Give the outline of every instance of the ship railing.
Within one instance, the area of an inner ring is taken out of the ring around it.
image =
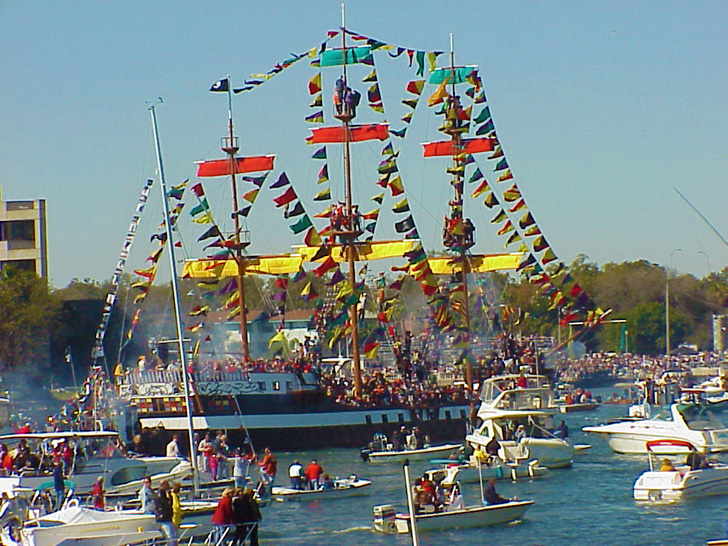
[[[129,373],[119,378],[119,383],[124,385],[182,383],[183,380],[181,371],[175,370],[158,370],[144,371],[134,370]],[[242,370],[230,371],[200,370],[190,374],[192,381],[205,383],[210,382],[233,382],[250,381],[250,376],[248,372]]]

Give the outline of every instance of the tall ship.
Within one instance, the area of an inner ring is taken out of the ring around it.
[[[189,305],[186,330],[176,335],[190,361],[140,364],[113,375],[121,403],[118,426],[130,437],[140,432],[157,450],[173,435],[225,431],[231,446],[247,442],[280,450],[362,446],[376,434],[391,436],[402,428],[417,429],[432,442],[463,438],[477,407],[478,359],[494,352],[487,338],[499,329],[498,309],[479,280],[492,271],[517,271],[541,284],[566,320],[594,310],[593,302],[584,300],[572,279],[549,277],[543,267],[557,259],[528,210],[498,140],[477,65],[457,65],[451,40],[450,52],[413,50],[352,32],[343,24],[319,45],[276,64],[269,72],[254,75],[237,89],[229,76],[216,82],[209,91],[228,97],[228,130],[221,147],[227,157],[197,162],[197,180],[189,184],[195,201],[190,216],[203,232],[199,237],[214,252],[204,258],[185,261],[182,276],[208,288],[208,299]],[[242,155],[233,124],[233,99],[291,74],[306,62],[313,71],[306,85],[312,113],[304,119],[313,125],[305,139],[319,165],[314,196],[278,166],[278,155]],[[434,255],[425,250],[405,182],[414,151],[434,166],[440,163],[450,189],[442,230],[442,250]],[[248,215],[264,189],[270,190],[281,218],[303,242],[285,254],[251,254],[251,235],[267,226],[248,226]],[[261,358],[251,350],[251,317],[245,280],[269,277],[270,304],[282,325],[268,340],[269,349],[282,348],[281,359]],[[476,198],[489,214],[511,252],[474,254],[476,224],[466,214]],[[310,308],[315,332],[293,345],[285,330],[287,298],[293,290]],[[397,306],[407,303],[402,288],[407,282],[421,290],[425,321],[415,343],[411,332],[395,321]],[[391,64],[406,74],[393,108],[405,112],[395,124],[387,120],[378,64],[388,74]],[[237,321],[240,336],[228,336],[224,349],[212,349],[212,306],[205,301],[221,301],[227,322]],[[230,210],[213,213],[204,185],[212,177],[227,177],[231,184]],[[437,117],[441,141],[409,143],[410,128],[419,113]],[[348,351],[347,366],[327,366],[322,356],[344,345]],[[365,213],[356,199],[367,179],[374,209]],[[393,226],[381,226],[379,220],[384,199],[392,201]],[[181,207],[166,203],[167,222],[173,224],[182,222]],[[141,301],[155,273],[143,269]],[[353,153],[366,146],[370,167]],[[164,195],[180,199],[182,184]],[[174,229],[158,240],[173,245]],[[381,260],[396,262],[385,275]],[[378,158],[372,161],[371,148],[382,146]],[[239,343],[231,355],[229,338]]]

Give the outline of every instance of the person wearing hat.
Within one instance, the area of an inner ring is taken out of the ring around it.
[[[299,490],[303,490],[303,468],[299,461],[295,460],[288,470],[291,486],[292,489]]]

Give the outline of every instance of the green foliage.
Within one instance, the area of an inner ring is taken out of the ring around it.
[[[0,275],[0,370],[5,372],[22,370],[34,376],[41,375],[48,367],[48,337],[49,327],[54,324],[59,308],[58,300],[49,293],[49,287],[46,280],[38,277],[33,273],[14,269],[6,269]]]

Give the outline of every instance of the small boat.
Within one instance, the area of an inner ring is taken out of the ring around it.
[[[493,478],[498,480],[503,479],[509,479],[515,481],[522,479],[540,477],[548,474],[548,468],[539,464],[538,460],[510,462],[499,461],[479,464],[471,456],[471,460],[463,461],[444,459],[434,459],[429,462],[443,465],[442,468],[425,471],[433,481],[447,472],[448,468],[458,468],[460,481],[467,483],[479,482],[481,474],[484,481]]]
[[[127,511],[105,512],[79,506],[71,506],[50,514],[27,521],[22,527],[11,532],[9,527],[3,528],[1,538],[2,544],[10,546],[56,546],[63,544],[73,544],[79,546],[111,546],[137,544],[162,537],[159,525],[153,515]]]
[[[399,450],[395,450],[393,444],[387,442],[386,436],[378,433],[368,447],[360,449],[360,454],[363,461],[376,463],[379,462],[394,462],[401,463],[407,460],[428,460],[432,458],[442,457],[446,457],[458,450],[463,446],[460,444],[446,444],[433,446],[426,444],[421,448],[407,448]]]
[[[413,524],[416,532],[421,531],[435,531],[455,528],[478,527],[508,523],[521,519],[524,513],[535,502],[531,500],[522,501],[514,500],[500,504],[488,505],[484,503],[470,507],[463,505],[461,496],[459,502],[444,505],[437,511],[434,506],[428,506],[422,513],[413,514],[412,492],[409,483],[409,464],[405,461],[405,479],[407,487],[410,514],[398,513],[392,505],[382,505],[373,507],[374,519],[373,524],[376,531],[389,534],[402,534],[411,533]],[[460,484],[454,480],[457,475],[457,470],[445,479],[451,479],[453,488],[459,490]]]
[[[352,475],[347,478],[333,480],[333,487],[327,489],[321,488],[314,490],[300,490],[287,487],[273,487],[271,491],[272,496],[277,500],[296,501],[303,501],[329,499],[343,498],[366,494],[365,488],[371,485],[371,481],[358,478],[357,476]]]
[[[650,469],[641,474],[635,482],[633,492],[636,501],[671,502],[693,497],[728,494],[728,464],[709,462],[700,454],[691,443],[686,441],[665,439],[646,442]],[[679,450],[688,455],[684,465],[675,466],[670,462],[661,468],[659,459],[661,454],[673,454]]]
[[[597,402],[585,402],[583,403],[561,404],[557,405],[559,412],[564,414],[585,411],[590,411],[594,410],[598,408],[600,404]]]
[[[691,443],[698,452],[705,454],[728,451],[728,428],[704,405],[673,403],[669,408],[648,419],[628,420],[597,426],[588,426],[581,429],[585,432],[602,435],[607,441],[610,448],[617,453],[632,454],[647,454],[647,443],[653,440],[680,440]],[[684,453],[684,448],[676,446],[676,454]]]

